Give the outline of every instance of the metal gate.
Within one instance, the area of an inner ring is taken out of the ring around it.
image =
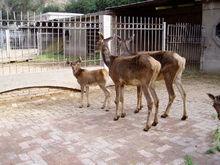
[[[167,25],[166,44],[166,50],[170,50],[174,51],[178,53],[182,56],[186,58],[186,64],[188,69],[200,69],[200,62],[202,50],[202,44],[201,29],[201,25],[195,25],[187,23],[180,23],[172,25],[172,24]]]
[[[127,16],[125,17],[119,16],[115,16],[113,20],[113,33],[122,37],[120,38],[127,39],[133,35],[135,36],[131,43],[130,48],[133,52],[144,51],[148,51],[167,50],[174,51],[178,53],[182,56],[186,58],[187,61],[186,66],[188,69],[200,69],[200,61],[202,50],[201,25],[194,25],[187,23],[180,23],[172,25],[170,24],[166,25],[163,19],[159,18],[139,17],[131,17]],[[116,44],[114,51],[115,53],[118,52]]]
[[[73,80],[71,70],[71,68],[66,66],[66,60],[73,61],[81,57],[83,62],[82,66],[89,66],[100,65],[101,60],[100,58],[100,54],[95,52],[95,46],[98,39],[98,32],[101,26],[98,15],[69,15],[65,13],[51,16],[44,14],[37,15],[34,13],[9,13],[0,11],[0,88],[0,92],[3,91],[18,88],[32,86],[52,85],[72,87]]]
[[[144,51],[148,51],[165,50],[165,39],[166,25],[163,19],[159,18],[141,17],[137,17],[123,16],[125,17],[120,16],[116,16],[114,17],[113,18],[113,34],[117,34],[119,36],[124,39],[126,39],[134,35],[134,39],[131,42],[131,48],[130,46],[132,52]],[[115,51],[117,52],[117,44],[115,47]]]
[[[74,60],[81,56],[86,66],[91,65],[96,65],[100,63],[100,58],[99,54],[95,53],[95,45],[97,41],[98,33],[100,25],[99,17],[94,15],[79,15],[75,16],[71,15],[67,15],[60,17],[55,15],[51,18],[44,14],[37,15],[28,13],[8,13],[0,12],[0,64],[1,62],[0,71],[0,75],[8,75],[20,73],[35,72],[39,72],[50,69],[61,68],[64,66],[66,60]]]

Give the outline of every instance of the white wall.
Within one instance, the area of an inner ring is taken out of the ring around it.
[[[218,23],[220,23],[220,2],[212,2],[208,3],[204,3],[203,6],[203,15],[202,22],[203,26],[202,33],[204,40],[204,53],[201,59],[201,70],[205,72],[213,73],[217,73],[220,74],[220,39],[218,44],[217,40],[216,42],[215,35],[215,28]]]

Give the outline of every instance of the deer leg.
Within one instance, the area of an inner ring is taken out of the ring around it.
[[[126,115],[126,113],[124,111],[124,85],[122,85],[120,89],[120,95],[121,109],[121,116],[123,119]]]
[[[84,91],[84,87],[85,86],[81,85],[81,99],[79,108],[82,108],[83,106],[83,101]]]
[[[137,86],[137,106],[135,111],[134,112],[134,113],[138,113],[142,108],[143,107],[142,104],[142,91],[141,86]]]
[[[156,93],[155,88],[151,86],[150,89],[152,96],[154,100],[155,108],[154,121],[152,125],[152,126],[156,126],[158,123],[158,115],[159,103],[159,99]]]
[[[87,107],[90,107],[89,98],[89,86],[87,84],[86,89],[86,93],[87,103]]]
[[[104,109],[106,107],[106,103],[108,108],[109,103],[110,93],[106,87],[105,88],[105,84],[101,84],[99,85],[100,87],[103,91],[105,95],[105,99],[103,104],[101,108],[102,109]],[[108,109],[105,110],[108,111]]]
[[[175,94],[173,86],[173,78],[171,78],[170,74],[165,74],[164,77],[165,83],[169,96],[169,100],[165,111],[164,114],[161,115],[162,118],[164,118],[168,117],[168,115],[170,111],[170,109],[175,98],[176,97]]]
[[[181,95],[183,102],[183,115],[181,119],[182,120],[186,120],[188,117],[186,107],[186,94],[184,89],[182,85],[181,79],[177,77],[176,82],[175,80],[175,84]]]
[[[116,113],[114,119],[114,121],[117,121],[120,117],[118,112],[119,110],[119,104],[120,90],[120,86],[119,85],[115,85],[116,95],[115,101],[116,107]]]
[[[151,127],[150,121],[150,117],[152,112],[153,104],[153,100],[149,89],[145,84],[143,87],[142,85],[142,90],[144,94],[146,101],[147,99],[148,111],[147,119],[146,128],[145,126],[144,131],[148,131]]]

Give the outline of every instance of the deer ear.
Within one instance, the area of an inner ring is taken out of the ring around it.
[[[99,36],[99,39],[102,40],[104,39],[104,37],[102,33],[100,32],[98,32]]]
[[[215,100],[215,96],[209,93],[206,94],[210,97],[208,98],[212,98],[210,99]]]
[[[78,62],[82,63],[80,62],[82,62],[82,58],[80,57],[79,56]]]
[[[134,40],[135,35],[134,33],[131,37],[126,40],[126,43],[130,43],[133,39]]]
[[[116,36],[118,41],[122,41],[121,37],[117,35],[114,36]]]
[[[104,38],[104,42],[108,42],[113,39],[113,37],[109,37],[105,39]]]

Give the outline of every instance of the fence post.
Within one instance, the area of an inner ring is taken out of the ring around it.
[[[162,50],[165,51],[166,49],[166,22],[163,22],[163,26],[162,39]]]

